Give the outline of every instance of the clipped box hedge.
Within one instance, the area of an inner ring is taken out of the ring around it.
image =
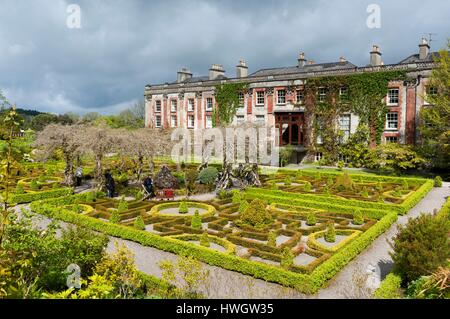
[[[60,188],[58,189],[54,189],[46,191],[42,191],[30,193],[20,194],[11,194],[9,197],[9,202],[17,204],[27,203],[35,201],[60,197],[69,196],[73,194],[73,188]]]
[[[310,274],[295,273],[278,267],[248,260],[229,254],[223,253],[204,247],[172,238],[161,236],[122,225],[111,223],[87,216],[78,214],[72,211],[58,206],[82,202],[86,197],[85,193],[73,196],[33,202],[30,208],[35,212],[56,219],[86,227],[112,236],[134,241],[145,246],[149,246],[183,256],[190,256],[211,265],[238,272],[271,282],[294,288],[304,293],[315,294],[331,278],[377,238],[381,234],[390,227],[397,218],[397,214],[393,212],[387,213],[379,222],[369,229],[321,264]]]

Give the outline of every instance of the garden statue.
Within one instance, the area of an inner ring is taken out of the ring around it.
[[[165,165],[163,165],[163,166],[159,172],[158,172],[154,181],[154,185],[159,189],[170,189],[177,188],[178,186],[178,181],[172,174],[169,168]]]
[[[237,188],[242,189],[248,186],[258,187],[262,185],[259,179],[258,168],[257,164],[245,164],[240,163],[238,167],[233,172],[232,163],[227,163],[224,169],[219,176],[216,185],[216,191],[223,190],[233,188]]]

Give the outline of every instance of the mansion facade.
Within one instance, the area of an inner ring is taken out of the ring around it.
[[[236,76],[231,78],[225,76],[225,71],[221,65],[213,64],[206,76],[194,77],[188,69],[184,68],[177,73],[177,81],[155,85],[146,85],[144,94],[146,110],[145,127],[160,128],[180,127],[190,129],[204,129],[213,127],[213,111],[216,106],[214,92],[215,86],[225,83],[246,83],[248,88],[245,93],[241,93],[239,97],[240,104],[232,124],[238,124],[247,122],[275,127],[280,130],[280,145],[292,145],[301,147],[303,142],[304,106],[304,84],[311,78],[393,70],[405,70],[410,81],[393,81],[389,83],[388,90],[385,101],[389,109],[382,138],[383,143],[391,143],[414,144],[418,138],[418,113],[426,103],[424,96],[432,90],[427,84],[434,64],[433,59],[438,54],[430,51],[430,47],[426,39],[422,39],[418,52],[395,64],[384,65],[380,48],[375,45],[370,53],[369,65],[360,67],[355,65],[341,57],[337,62],[321,63],[306,60],[304,53],[300,53],[295,66],[259,70],[249,75],[246,61],[240,61],[236,68]],[[357,115],[349,113],[340,115],[338,124],[345,137],[353,134],[358,126],[359,120]],[[318,88],[317,97],[319,101],[326,99],[326,89]],[[322,143],[318,138],[317,143]]]

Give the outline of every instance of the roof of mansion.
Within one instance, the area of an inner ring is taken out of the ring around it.
[[[223,83],[235,83],[239,82],[250,83],[284,81],[289,81],[331,75],[343,75],[347,74],[384,71],[393,70],[404,70],[412,72],[424,71],[432,69],[434,65],[434,58],[438,56],[439,52],[429,52],[425,59],[420,59],[418,54],[414,54],[395,64],[358,66],[344,59],[338,62],[322,63],[316,63],[312,62],[301,65],[285,67],[271,68],[261,69],[246,76],[229,78],[221,74],[212,79],[208,75],[204,76],[190,77],[182,80],[168,83],[152,85],[148,84],[145,88],[145,94],[152,94],[176,92],[200,91],[212,89],[215,85]]]

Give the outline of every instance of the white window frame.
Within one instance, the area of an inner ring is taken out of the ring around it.
[[[256,106],[264,106],[265,104],[265,98],[264,91],[257,91],[256,94]],[[262,98],[262,103],[261,101]]]
[[[187,126],[188,124],[188,128],[195,128],[195,116],[193,115],[188,115],[188,119],[187,119],[188,121]]]
[[[253,122],[260,124],[261,124],[265,123],[266,119],[265,115],[257,114],[259,115],[255,115],[255,121]]]
[[[385,139],[385,143],[387,144],[394,143],[398,143],[399,141],[399,140],[398,136],[386,136]],[[390,139],[395,139],[395,141],[391,141]]]
[[[387,99],[387,105],[398,105],[399,103],[400,92],[399,88],[391,88],[388,90]],[[397,91],[396,96],[395,95],[393,92],[394,92]],[[396,102],[395,100],[396,98]]]
[[[156,100],[155,103],[155,113],[161,113],[162,109],[162,101],[160,100]]]
[[[282,105],[286,104],[286,90],[284,89],[279,89],[281,90],[277,90],[277,103],[278,105]],[[283,94],[280,93],[284,92],[283,93]]]
[[[188,101],[188,112],[194,112],[195,110],[195,100],[193,98],[189,98]]]
[[[237,124],[241,124],[245,122],[245,116],[243,115],[236,115],[236,122]]]
[[[342,114],[339,118],[339,127],[340,131],[344,132],[344,135],[341,141],[341,142],[345,142],[350,137],[351,127],[351,115],[349,114]],[[343,120],[345,120],[345,126],[343,126]],[[348,118],[348,122],[347,124],[347,120]]]
[[[206,115],[205,120],[205,127],[208,128],[212,128],[212,115]]]
[[[315,162],[316,162],[320,161],[323,157],[323,153],[321,152],[316,152],[315,155]]]
[[[177,112],[178,105],[177,100],[171,100],[171,112]]]
[[[386,115],[386,130],[390,130],[397,131],[399,127],[398,123],[399,119],[398,112],[388,112]],[[390,119],[390,115],[394,115],[396,116],[396,120]],[[390,124],[391,123],[396,123],[395,127],[391,127]]]
[[[296,91],[296,100],[298,104],[304,104],[304,98],[305,100],[304,91],[303,89],[300,89]]]
[[[178,116],[176,115],[171,115],[171,127],[178,127]],[[175,126],[174,123],[174,118],[175,120]]]
[[[206,111],[212,111],[213,109],[213,98],[211,97],[207,97],[206,100]]]
[[[339,90],[339,96],[340,100],[344,100],[344,101],[348,99],[348,88],[346,87],[341,87]]]
[[[156,128],[160,128],[162,124],[162,119],[161,115],[156,115],[155,118],[155,126]],[[157,123],[159,122],[159,124]],[[159,121],[158,120],[159,118]]]
[[[318,102],[322,102],[321,103],[326,101],[327,93],[328,93],[327,88],[323,87],[319,87],[318,90],[317,94],[318,96]]]
[[[243,108],[245,103],[245,99],[244,99],[245,97],[243,92],[239,92],[238,95],[239,104],[238,107]]]

